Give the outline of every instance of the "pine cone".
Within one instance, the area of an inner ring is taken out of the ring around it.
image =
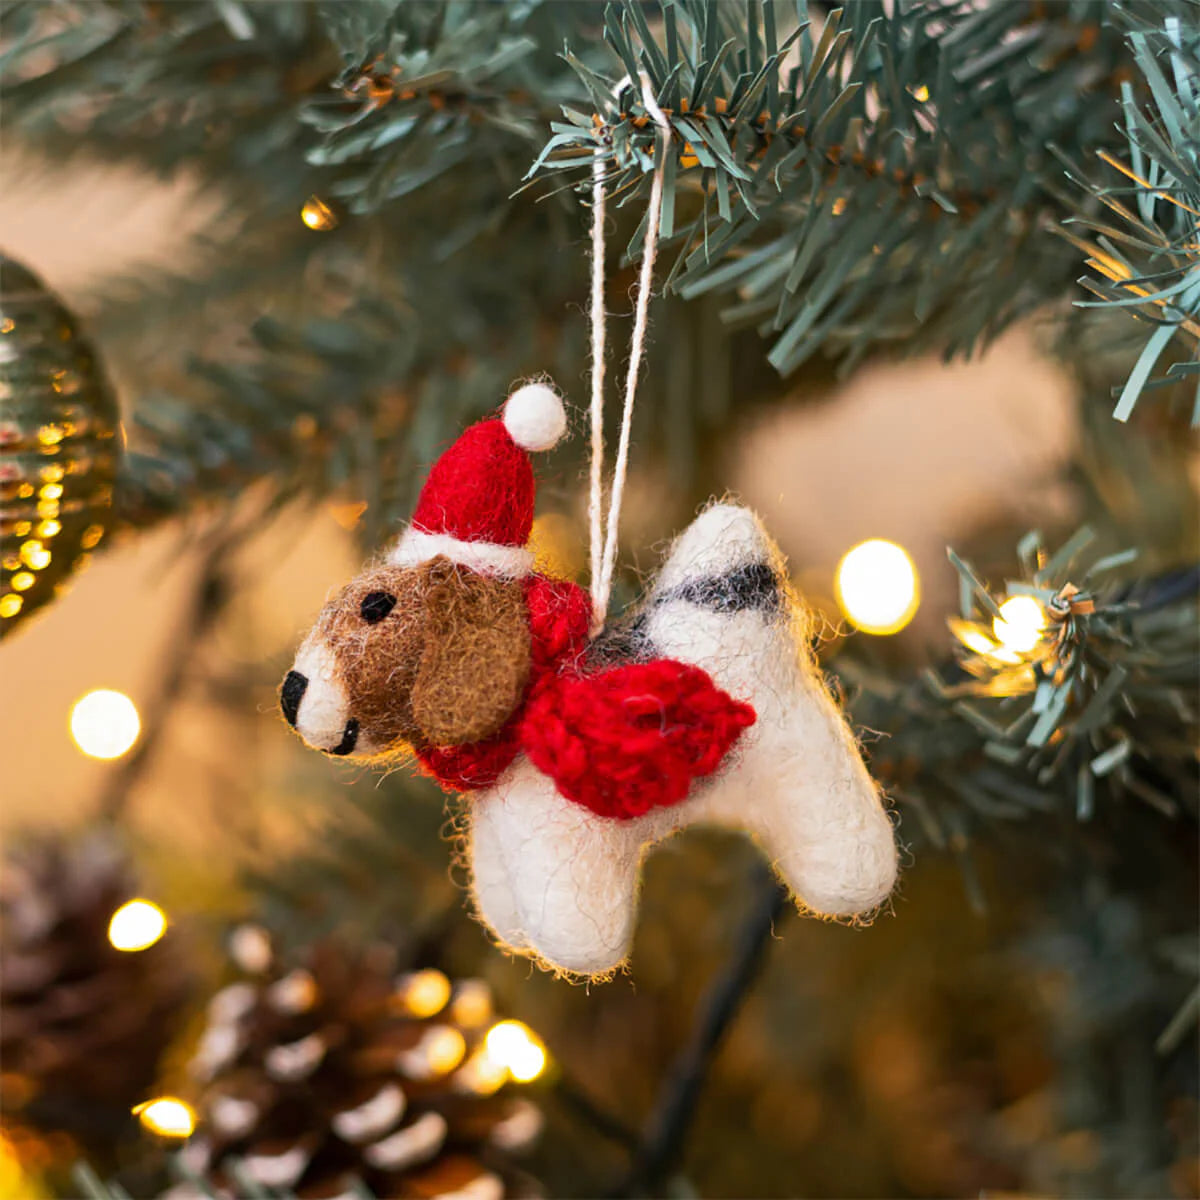
[[[73,841],[50,836],[27,844],[9,856],[0,886],[0,1099],[6,1118],[45,1133],[66,1133],[102,1162],[118,1140],[135,1128],[129,1109],[147,1096],[186,994],[186,983],[170,936],[139,952],[121,952],[110,944],[107,927],[115,911],[137,894],[128,860],[106,835],[92,833]]]
[[[538,1194],[531,1181],[516,1170],[509,1157],[535,1140],[543,1124],[540,1109],[508,1088],[509,1073],[487,1054],[485,1039],[493,1022],[490,992],[481,980],[451,984],[440,972],[429,970],[397,975],[395,953],[385,945],[358,952],[332,940],[313,946],[302,965],[289,970],[278,963],[266,932],[246,925],[234,934],[230,950],[244,976],[215,995],[192,1071],[202,1086],[197,1133],[180,1153],[183,1170],[219,1194],[241,1195],[247,1186],[278,1188],[302,1198],[347,1196],[364,1187],[379,1198],[455,1196],[463,1200],[489,1200]]]

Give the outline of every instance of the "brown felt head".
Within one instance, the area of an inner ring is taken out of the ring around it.
[[[521,582],[484,576],[440,556],[418,566],[375,565],[358,576],[327,604],[304,643],[281,688],[281,706],[287,719],[310,745],[333,754],[367,756],[411,748],[459,745],[483,740],[497,733],[522,701],[530,670],[530,635]]]

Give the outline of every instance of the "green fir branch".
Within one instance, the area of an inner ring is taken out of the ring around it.
[[[1123,387],[1119,389],[1114,417],[1126,422],[1145,391],[1174,384],[1193,384],[1192,425],[1200,425],[1200,177],[1200,3],[1182,0],[1171,14],[1151,23],[1139,5],[1124,10],[1132,56],[1143,83],[1140,99],[1129,82],[1122,83],[1121,114],[1127,145],[1119,152],[1097,151],[1104,166],[1104,183],[1069,163],[1071,177],[1100,205],[1100,215],[1073,218],[1061,227],[1062,235],[1085,254],[1094,273],[1079,282],[1099,299],[1076,302],[1082,307],[1122,309],[1152,328]]]
[[[485,171],[495,178],[483,186],[496,191],[496,203],[504,206],[548,120],[567,96],[571,72],[553,51],[568,31],[576,32],[598,14],[598,6],[588,3],[566,6],[533,2],[513,4],[475,3],[448,5],[329,5],[323,12],[346,65],[332,81],[327,95],[314,97],[301,108],[299,118],[319,133],[320,143],[308,152],[308,162],[329,172],[328,191],[355,212],[369,212],[427,186],[458,166],[470,167],[477,184]]]
[[[553,304],[563,307],[577,283],[575,260],[559,257],[544,265],[513,253],[534,232],[523,226],[479,234],[496,271],[489,282],[477,276],[471,293],[461,292],[458,273],[446,267],[447,247],[428,241],[401,261],[388,257],[376,277],[365,281],[357,264],[359,242],[330,240],[309,265],[310,294],[293,309],[257,319],[244,342],[231,348],[218,328],[212,353],[193,355],[185,373],[150,383],[132,404],[131,434],[138,453],[129,456],[117,485],[118,515],[124,524],[139,528],[206,505],[232,503],[249,488],[263,488],[269,512],[294,499],[319,499],[337,495],[366,506],[357,532],[367,546],[379,546],[411,509],[427,466],[463,426],[497,407],[516,379],[548,369],[563,376],[580,350],[583,330],[542,328],[538,315]],[[535,209],[529,216],[546,230],[549,213]]]
[[[731,298],[725,315],[732,324],[751,323],[774,341],[769,359],[787,374],[820,349],[842,350],[846,370],[879,342],[962,353],[1069,286],[1070,259],[1044,237],[1047,227],[1076,210],[1056,188],[1059,171],[1047,143],[1062,137],[1087,150],[1115,143],[1107,101],[1116,99],[1125,50],[1102,5],[1009,3],[981,9],[953,0],[894,6],[867,0],[830,13],[818,31],[798,9],[779,3],[751,3],[747,11],[696,0],[665,0],[653,28],[635,2],[610,6],[604,27],[615,68],[600,74],[568,53],[588,94],[588,107],[566,106],[529,175],[585,172],[597,154],[609,165],[608,186],[623,205],[645,195],[656,135],[634,80],[644,71],[673,128],[662,233],[675,252],[670,285],[687,299],[713,291]],[[628,251],[636,256],[640,229]]]
[[[853,659],[836,664],[844,681],[858,689],[851,708],[858,723],[885,735],[873,750],[873,767],[915,818],[912,828],[937,845],[952,845],[965,835],[964,819],[985,824],[1052,812],[1089,822],[1122,797],[1145,804],[1166,817],[1196,821],[1194,747],[1200,732],[1200,633],[1195,622],[1200,567],[1185,567],[1148,579],[1128,575],[1135,551],[1087,556],[1094,534],[1086,527],[1050,554],[1035,531],[1017,546],[1024,573],[993,593],[963,559],[949,555],[962,583],[963,616],[949,620],[956,647],[954,662],[903,686],[886,680]],[[1016,597],[1036,601],[1044,615],[1041,629],[1026,644],[1002,623],[1010,612],[1003,606]]]

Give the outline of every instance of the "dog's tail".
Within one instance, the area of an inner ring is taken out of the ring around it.
[[[783,558],[752,510],[728,503],[717,503],[704,510],[671,546],[655,585],[638,609],[605,631],[592,647],[591,655],[597,666],[669,658],[704,668],[719,685],[738,694],[757,691],[765,666],[794,667],[797,643],[795,623],[803,612],[792,602]]]

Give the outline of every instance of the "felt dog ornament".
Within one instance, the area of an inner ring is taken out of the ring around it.
[[[809,649],[808,615],[791,591],[781,556],[752,511],[730,504],[713,504],[676,540],[643,604],[618,623],[589,638],[590,596],[580,586],[537,573],[529,549],[535,484],[528,453],[552,447],[566,429],[562,402],[547,385],[530,383],[511,394],[500,416],[469,427],[431,469],[411,524],[384,556],[333,597],[304,642],[280,690],[283,714],[308,744],[331,755],[383,758],[406,752],[447,790],[465,795],[472,891],[479,914],[503,945],[565,971],[593,976],[612,970],[627,956],[635,919],[640,861],[649,845],[697,821],[742,827],[758,840],[800,903],[814,914],[845,917],[868,913],[888,897],[897,871],[893,829],[844,719],[822,680]]]

